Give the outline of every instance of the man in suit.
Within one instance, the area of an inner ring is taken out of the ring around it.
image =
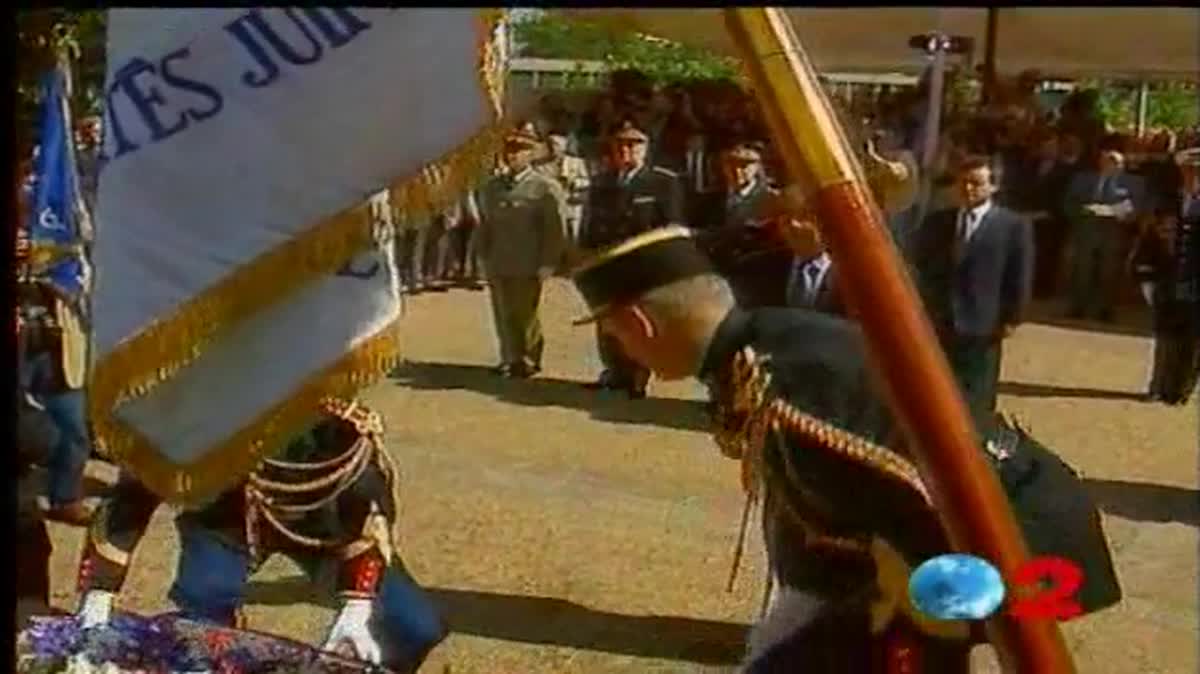
[[[1034,248],[1031,226],[1025,219],[991,201],[996,188],[988,159],[976,156],[963,162],[956,172],[959,207],[933,213],[926,219],[917,235],[914,260],[926,305],[941,337],[952,368],[977,421],[990,418],[995,409],[1001,358],[1001,343],[1022,320],[1032,295]]]
[[[845,313],[839,294],[831,256],[825,246],[818,229],[815,225],[808,223],[805,228],[809,231],[785,235],[791,245],[792,237],[803,237],[811,241],[809,247],[813,253],[806,255],[798,255],[794,258],[788,280],[786,302],[789,307],[802,308],[844,317]],[[791,227],[784,231],[796,229]]]
[[[590,180],[587,163],[580,157],[567,152],[568,138],[566,134],[560,131],[551,131],[547,136],[547,157],[538,164],[538,169],[556,181],[563,190],[567,198],[566,226],[570,243],[575,246],[579,242],[580,227],[585,199]]]
[[[736,142],[722,149],[720,159],[722,178],[721,189],[708,197],[708,205],[703,210],[704,218],[698,222],[700,247],[709,255],[718,271],[729,281],[741,307],[785,306],[788,274],[791,267],[792,253],[777,235],[771,217],[779,199],[779,192],[768,185],[763,168],[762,150],[756,143]]]
[[[505,171],[489,180],[481,189],[479,197],[480,221],[477,234],[477,244],[489,282],[492,306],[500,350],[500,362],[495,372],[509,378],[528,378],[540,371],[544,344],[538,313],[544,281],[552,275],[562,261],[566,246],[565,230],[566,196],[556,182],[532,167],[534,153],[539,144],[537,137],[521,129],[507,138],[503,152]]]
[[[1078,174],[1070,182],[1065,199],[1065,212],[1072,225],[1071,240],[1074,252],[1071,269],[1071,292],[1069,314],[1070,318],[1092,318],[1105,322],[1113,321],[1121,277],[1125,229],[1131,225],[1141,203],[1140,184],[1124,171],[1125,162],[1122,153],[1113,149],[1101,150],[1095,169]]]
[[[1034,296],[1051,298],[1057,289],[1068,232],[1062,205],[1064,195],[1074,170],[1071,165],[1062,160],[1059,135],[1048,129],[1036,141],[1035,150],[1022,166],[1015,179],[1019,181],[1015,195],[1017,206],[1033,223],[1036,248],[1035,279]]]
[[[668,169],[647,165],[648,135],[631,122],[626,122],[608,138],[605,170],[594,178],[588,193],[580,242],[585,251],[612,245],[648,230],[684,222],[684,205],[683,188],[677,175]],[[591,389],[622,390],[632,399],[645,398],[650,372],[625,356],[618,342],[607,335],[597,332],[597,347],[604,369],[597,381],[584,385]]]

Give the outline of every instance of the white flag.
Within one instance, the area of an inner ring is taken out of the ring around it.
[[[104,164],[100,178],[94,302],[97,367],[91,393],[94,425],[110,453],[162,497],[186,504],[202,502],[244,477],[262,457],[312,420],[316,401],[324,395],[348,395],[388,369],[395,361],[394,325],[400,310],[390,226],[367,201],[390,197],[401,209],[432,207],[487,169],[500,135],[505,61],[501,11],[465,9],[330,8],[110,9]],[[433,171],[441,177],[436,186],[424,177]]]

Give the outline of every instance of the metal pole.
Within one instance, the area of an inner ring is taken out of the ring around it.
[[[1139,83],[1137,95],[1137,118],[1136,131],[1138,138],[1144,137],[1146,130],[1149,97],[1150,93],[1149,83],[1144,80]]]
[[[978,444],[975,427],[911,282],[887,233],[882,214],[864,185],[863,174],[785,12],[780,7],[725,9],[726,23],[754,85],[755,94],[792,179],[816,186],[812,197],[852,312],[858,315],[872,361],[954,548],[976,554],[994,563],[1005,578],[1012,578],[1028,559],[1028,552],[1008,500]],[[1017,620],[1007,616],[995,616],[988,620],[989,636],[1007,670],[1024,674],[1070,674],[1076,671],[1054,620]]]
[[[998,8],[990,6],[987,10],[984,57],[982,101],[985,105],[992,102],[996,80],[996,48],[998,29]]]

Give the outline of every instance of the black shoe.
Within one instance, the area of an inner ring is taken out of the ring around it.
[[[583,383],[583,387],[588,390],[607,390],[615,388],[612,374],[606,370],[600,374],[596,381]]]
[[[498,365],[491,368],[490,370],[492,374],[503,376],[507,376],[513,365],[506,363],[502,363]]]
[[[631,386],[626,389],[629,400],[639,400],[647,398],[647,392],[646,387]]]
[[[512,379],[527,379],[536,374],[536,368],[521,364],[517,364],[510,367],[504,374],[505,377]]]

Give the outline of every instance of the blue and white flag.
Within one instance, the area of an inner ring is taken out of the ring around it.
[[[238,483],[287,437],[313,422],[320,397],[352,395],[397,363],[396,323],[401,307],[389,219],[377,217],[389,204],[405,210],[437,208],[489,168],[506,126],[501,114],[506,61],[502,10],[320,7],[229,9],[116,9],[108,11],[108,80],[97,218],[104,226],[92,250],[96,276],[92,305],[97,364],[91,392],[93,423],[108,452],[166,500],[195,505]]]
[[[66,73],[60,68],[55,68],[44,75],[42,80],[37,149],[34,161],[34,179],[29,228],[30,241],[35,249],[41,246],[73,246],[90,234],[90,225],[80,192],[75,157],[73,127],[71,121]]]

